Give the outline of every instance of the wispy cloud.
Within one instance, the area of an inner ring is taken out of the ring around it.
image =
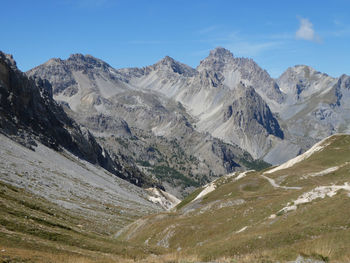
[[[199,34],[201,35],[209,33],[215,31],[219,29],[219,26],[213,25],[211,26],[210,26],[203,28],[199,30],[198,31]]]
[[[299,17],[300,25],[298,30],[296,31],[295,35],[297,39],[299,39],[316,42],[320,43],[321,42],[321,38],[317,35],[314,29],[313,25],[309,20],[305,18]]]
[[[333,22],[333,23],[335,27],[333,30],[330,30],[323,33],[323,35],[327,36],[328,37],[334,37],[338,38],[345,37],[349,37],[350,35],[350,25],[338,19],[334,19]]]
[[[226,30],[217,26],[213,26],[205,29],[199,30],[197,33],[201,35],[199,38],[199,42],[210,43],[213,48],[217,46],[221,46],[226,48],[232,51],[235,55],[242,56],[248,56],[248,57],[260,55],[266,51],[274,49],[279,47],[283,45],[283,42],[286,37],[281,37],[253,36],[247,36],[243,34],[239,31],[232,31]],[[210,51],[205,50],[205,54]],[[202,54],[204,51],[201,51]]]
[[[240,41],[238,42],[234,42],[223,46],[225,46],[226,47],[236,54],[240,55],[241,56],[256,56],[261,54],[266,51],[275,49],[281,47],[284,43],[280,41],[266,41],[258,42],[244,41]]]

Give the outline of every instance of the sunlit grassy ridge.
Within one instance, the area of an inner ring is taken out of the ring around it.
[[[193,201],[201,190],[195,192],[178,205],[176,212],[151,216],[132,224],[119,238],[138,244],[147,244],[174,249],[188,255],[195,255],[202,260],[211,260],[221,258],[228,258],[251,262],[281,261],[294,260],[300,255],[325,261],[340,262],[350,262],[350,194],[347,189],[336,191],[333,196],[328,196],[326,192],[322,198],[318,197],[310,201],[297,205],[295,210],[282,211],[285,207],[293,205],[296,200],[307,193],[319,194],[318,186],[344,186],[346,182],[350,182],[350,135],[337,135],[329,138],[322,144],[324,148],[314,152],[310,157],[295,164],[289,168],[264,175],[274,180],[280,187],[275,187],[266,179],[261,176],[263,172],[250,172],[243,178],[236,180],[235,176],[223,178],[216,181],[216,189],[198,200]],[[331,167],[335,169],[320,175],[317,174]],[[300,189],[284,189],[283,187],[300,187]]]

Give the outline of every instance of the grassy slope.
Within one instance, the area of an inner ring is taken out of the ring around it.
[[[327,261],[338,262],[350,262],[350,199],[347,191],[341,190],[334,197],[319,198],[307,204],[299,205],[296,211],[281,213],[274,219],[269,218],[270,214],[275,214],[281,209],[304,193],[310,191],[320,185],[342,185],[350,180],[350,136],[338,135],[330,138],[326,143],[331,143],[326,148],[290,168],[266,175],[282,185],[287,186],[301,186],[301,190],[288,190],[272,187],[268,181],[260,176],[262,172],[251,172],[245,177],[237,181],[222,178],[228,182],[217,181],[217,189],[207,195],[203,199],[196,203],[191,202],[200,191],[183,201],[178,208],[178,212],[148,217],[146,223],[135,232],[132,227],[120,237],[139,244],[147,243],[153,245],[168,246],[176,250],[181,250],[184,255],[195,255],[203,260],[210,260],[220,258],[233,258],[243,262],[266,262],[278,260],[294,260],[299,254]],[[332,166],[342,166],[336,171],[323,176],[302,178],[306,174],[321,171]],[[238,232],[244,228],[248,227],[244,231]]]
[[[129,243],[117,241],[113,238],[106,235],[100,234],[105,226],[102,225],[97,222],[90,222],[88,218],[84,218],[27,192],[22,189],[0,182],[0,262],[116,262],[124,262],[135,261],[132,259],[141,259],[150,254],[157,254],[164,253],[164,249],[145,246],[133,245]]]

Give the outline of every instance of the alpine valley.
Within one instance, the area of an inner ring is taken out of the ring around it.
[[[24,73],[19,70],[12,56],[0,52],[0,259],[4,262],[252,262],[350,262],[348,246],[350,242],[349,200],[350,194],[350,87],[350,76],[344,75],[334,78],[303,64],[289,68],[277,79],[271,78],[269,74],[251,59],[235,57],[229,50],[217,47],[196,68],[192,68],[167,56],[148,67],[115,69],[105,62],[90,55],[74,54],[65,60],[54,58]]]

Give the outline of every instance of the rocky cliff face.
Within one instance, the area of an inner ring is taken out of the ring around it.
[[[108,152],[103,149],[95,139],[95,137],[85,128],[80,126],[65,113],[61,106],[56,103],[52,97],[53,92],[49,82],[36,76],[29,78],[23,73],[18,70],[12,57],[0,52],[0,131],[13,139],[30,148],[35,149],[36,140],[51,148],[59,151],[65,149],[93,164],[97,164],[116,175],[120,177],[128,180],[139,186],[153,186],[155,183],[139,171],[136,167],[129,164],[127,167],[110,156]]]

